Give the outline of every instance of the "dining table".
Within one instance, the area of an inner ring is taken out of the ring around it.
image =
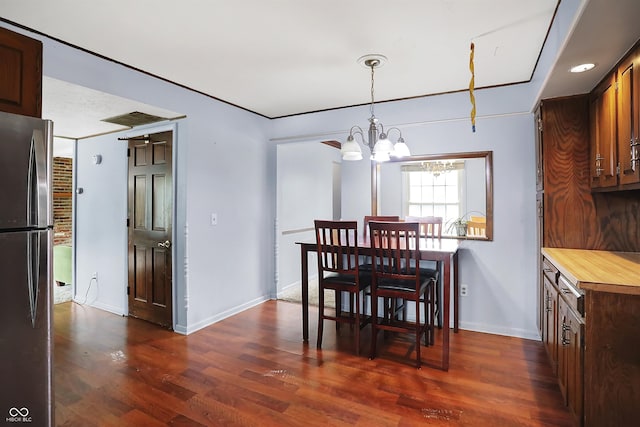
[[[440,323],[442,327],[442,344],[441,363],[436,367],[445,371],[449,370],[450,312],[451,300],[453,299],[453,332],[458,333],[458,297],[459,292],[458,275],[458,258],[459,240],[452,238],[433,238],[421,237],[419,241],[419,260],[442,262],[442,299],[439,304],[442,315],[442,319]],[[300,246],[301,254],[301,294],[303,341],[308,342],[309,332],[309,254],[317,252],[316,242],[306,242],[302,241],[295,243]],[[371,257],[373,252],[369,238],[360,238],[358,242],[358,255]]]

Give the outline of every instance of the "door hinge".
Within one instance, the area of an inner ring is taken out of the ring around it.
[[[131,153],[131,149],[129,147],[127,150],[127,157],[130,157]]]
[[[130,288],[131,287],[127,286],[127,295],[130,295]]]
[[[130,227],[130,220],[128,217],[126,220],[126,226],[127,228]]]

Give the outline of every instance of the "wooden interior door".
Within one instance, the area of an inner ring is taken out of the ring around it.
[[[129,139],[128,220],[128,296],[129,315],[156,323],[165,327],[172,328],[172,171],[172,131]]]

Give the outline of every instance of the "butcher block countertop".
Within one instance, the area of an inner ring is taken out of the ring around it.
[[[555,248],[542,248],[542,254],[554,264],[566,279],[581,289],[622,294],[640,295],[640,252],[620,252],[593,250]]]

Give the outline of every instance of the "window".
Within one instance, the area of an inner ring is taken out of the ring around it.
[[[464,164],[459,162],[453,169],[442,173],[427,171],[417,165],[409,165],[403,166],[403,210],[405,216],[435,216],[443,218],[443,234],[454,234],[447,231],[447,224],[451,224],[456,218],[460,217],[465,210],[462,201],[465,200],[461,184],[463,180]]]
[[[443,236],[484,240],[492,240],[493,218],[492,151],[479,152],[447,153],[411,156],[378,164],[375,170],[375,186],[372,185],[371,203],[381,215],[420,216],[439,216],[443,218]],[[455,227],[454,224],[459,218],[468,226]]]

